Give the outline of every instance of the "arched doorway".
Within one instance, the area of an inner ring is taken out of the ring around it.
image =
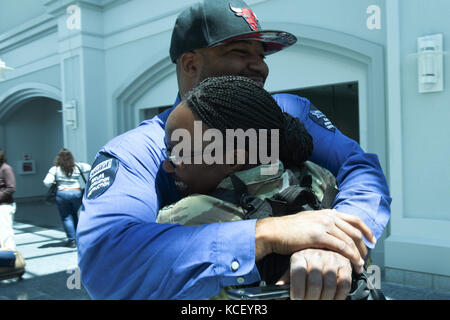
[[[53,164],[55,156],[64,143],[63,134],[62,110],[58,89],[43,86],[35,87],[23,86],[10,91],[8,95],[0,96],[0,147],[5,150],[8,160],[14,171],[16,180],[16,191],[14,195],[18,208],[15,219],[19,221],[25,221],[40,225],[46,225],[59,226],[58,215],[55,208],[45,205],[42,201],[47,189],[42,182],[49,169]]]

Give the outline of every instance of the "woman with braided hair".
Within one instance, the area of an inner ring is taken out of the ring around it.
[[[313,146],[311,137],[299,120],[282,111],[276,102],[270,94],[248,78],[236,76],[227,76],[207,79],[188,93],[185,99],[194,114],[210,128],[216,128],[225,134],[226,129],[280,129],[280,160],[286,163],[299,165],[308,159],[312,152]]]
[[[271,151],[272,164],[278,164],[278,159],[285,166],[301,167],[312,153],[313,146],[311,137],[299,120],[282,111],[270,94],[248,78],[236,76],[211,77],[205,80],[187,94],[178,108],[170,116],[166,128],[166,139],[168,158],[164,164],[164,169],[173,175],[178,189],[184,196],[196,193],[207,194],[213,191],[219,183],[223,179],[231,172],[240,171],[260,165],[261,150],[256,150],[256,155],[251,155],[248,151],[255,151],[254,145],[248,145],[253,141],[247,141],[244,151],[246,152],[246,163],[241,163],[221,161],[211,164],[206,164],[207,150],[208,141],[203,141],[203,133],[210,129],[219,130],[227,140],[230,136],[230,129],[235,133],[240,129],[245,133],[254,128],[257,136],[256,146]],[[171,140],[170,136],[176,137],[177,129],[186,129],[192,141],[183,141],[178,145]],[[267,143],[263,146],[264,139],[260,135],[261,129],[269,131]],[[199,135],[194,129],[196,121],[202,125],[202,131]],[[200,150],[194,150],[191,156],[181,154],[188,149],[197,149],[201,146]],[[223,152],[236,152],[236,149],[226,150],[225,145],[225,139],[222,138]],[[274,129],[278,133],[279,141],[272,141]],[[184,151],[177,147],[183,143],[186,147]],[[251,163],[247,160],[256,157],[258,161]],[[179,155],[174,154],[176,150],[180,150]],[[275,160],[272,154],[279,155]],[[232,141],[235,148],[236,141]]]
[[[301,122],[281,110],[270,94],[248,78],[236,76],[225,76],[206,79],[188,93],[181,104],[170,114],[166,126],[166,148],[167,158],[163,165],[164,170],[173,175],[177,189],[186,197],[172,205],[163,208],[159,211],[157,222],[188,225],[198,225],[219,222],[227,222],[247,219],[248,208],[233,199],[237,179],[244,184],[247,192],[254,198],[262,199],[269,198],[292,185],[303,185],[310,196],[304,204],[305,210],[318,209],[320,203],[315,196],[321,201],[326,185],[335,185],[334,176],[327,171],[307,161],[313,150],[312,139]],[[272,267],[275,260],[265,259],[265,265],[272,265],[268,272],[261,272],[264,266],[264,261],[258,265],[261,275],[261,279],[269,283],[274,283],[288,267],[289,257],[282,264],[282,271]],[[256,140],[251,141],[251,136],[243,147],[245,161],[239,163],[238,158],[239,151],[235,143],[239,138],[236,132],[241,129],[242,136],[251,129],[256,135]],[[207,147],[212,144],[205,138],[209,129],[215,130],[215,148]],[[268,174],[261,170],[275,164],[276,170]],[[262,161],[267,155],[267,150],[271,150],[271,164]],[[229,148],[230,129],[233,134],[233,148]],[[315,179],[305,179],[305,167],[308,174],[312,174]],[[256,151],[255,145],[266,152]],[[271,132],[263,135],[264,130]],[[183,137],[183,141],[179,142],[179,137]],[[249,161],[253,157],[256,161]]]

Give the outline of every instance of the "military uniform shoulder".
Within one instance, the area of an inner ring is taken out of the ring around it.
[[[304,164],[308,171],[313,173],[317,175],[319,175],[323,177],[323,179],[327,180],[327,182],[331,182],[335,181],[335,178],[333,174],[327,169],[318,165],[313,162],[309,161],[306,161]]]
[[[160,223],[164,223],[188,225],[197,225],[221,222],[225,222],[242,220],[244,216],[243,209],[229,202],[221,200],[211,196],[197,194],[186,197],[175,203],[161,209],[158,214],[156,222]]]
[[[316,164],[310,161],[306,161],[305,166],[307,170],[307,173],[311,175],[312,179],[312,188],[314,192],[320,201],[322,201],[325,193],[328,187],[337,187],[336,179],[332,173],[327,169]]]

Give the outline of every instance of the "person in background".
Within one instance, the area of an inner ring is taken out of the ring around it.
[[[7,159],[3,150],[0,150],[0,279],[4,279],[16,276],[21,276],[25,270],[25,262],[21,254],[16,250],[16,246],[14,238],[14,232],[13,227],[14,215],[16,211],[16,204],[13,197],[13,194],[16,190],[16,184],[13,169],[6,163]]]
[[[67,243],[67,247],[76,248],[76,230],[78,222],[78,211],[81,205],[83,192],[79,180],[81,176],[90,171],[91,167],[89,164],[80,162],[76,163],[73,155],[68,149],[62,148],[55,159],[55,165],[50,168],[43,182],[46,187],[50,187],[53,183],[57,184],[56,202],[68,240]]]
[[[13,218],[16,211],[16,204],[13,197],[13,194],[16,190],[16,183],[13,169],[6,162],[5,152],[0,149],[0,235],[1,247],[4,248],[15,249],[16,245],[14,239],[13,222]]]

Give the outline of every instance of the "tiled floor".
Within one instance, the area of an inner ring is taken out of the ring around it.
[[[78,285],[77,272],[76,268],[77,264],[77,254],[76,249],[65,247],[65,234],[62,230],[38,227],[30,224],[20,223],[15,223],[15,237],[17,248],[22,254],[26,261],[26,271],[21,280],[13,279],[0,281],[0,299],[11,299],[15,300],[28,299],[90,299],[87,293],[83,288],[77,289]]]
[[[59,227],[46,228],[24,223],[16,222],[15,227],[16,242],[18,248],[26,259],[26,272],[21,280],[14,279],[0,281],[0,299],[25,300],[62,300],[91,299],[86,291],[79,282],[79,274],[76,268],[77,262],[77,254],[76,249],[65,247],[65,234]],[[428,290],[390,283],[382,283],[382,289],[387,298],[391,300],[450,300],[450,293]]]

